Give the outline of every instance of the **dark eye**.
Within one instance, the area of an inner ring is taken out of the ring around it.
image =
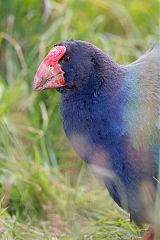
[[[69,63],[71,61],[71,57],[69,55],[65,55],[67,56],[63,56],[65,57],[61,60],[64,62]]]

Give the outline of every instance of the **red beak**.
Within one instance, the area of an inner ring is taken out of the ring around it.
[[[63,46],[56,46],[52,48],[49,53],[44,59],[40,65],[37,71],[34,79],[33,90],[39,91],[42,90],[46,89],[55,88],[62,86],[65,86],[64,73],[61,68],[60,64],[58,64],[58,61],[62,58],[66,51],[66,48]]]

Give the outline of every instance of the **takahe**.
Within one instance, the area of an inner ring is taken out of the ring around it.
[[[160,108],[159,104],[160,90],[160,45],[157,45],[136,61],[128,65],[121,65],[116,63],[108,56],[99,49],[93,45],[84,41],[76,40],[68,40],[58,44],[53,47],[38,68],[34,81],[34,90],[42,90],[52,88],[56,88],[61,94],[61,111],[64,129],[67,136],[78,155],[89,164],[98,175],[102,177],[107,188],[114,201],[121,207],[127,210],[130,214],[131,218],[137,225],[141,226],[145,223],[154,225],[155,221],[155,209],[156,191],[158,184],[159,152],[160,143],[159,124],[159,112]],[[153,239],[151,232],[150,235],[145,235],[143,239]]]

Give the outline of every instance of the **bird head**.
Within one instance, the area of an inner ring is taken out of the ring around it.
[[[33,89],[39,91],[52,88],[63,89],[79,89],[85,86],[89,80],[90,76],[93,72],[94,65],[95,47],[92,45],[86,42],[78,40],[68,40],[56,45],[51,49],[40,65],[36,73],[34,80]]]

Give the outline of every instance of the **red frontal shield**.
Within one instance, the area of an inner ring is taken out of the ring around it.
[[[36,90],[42,90],[52,88],[56,88],[65,85],[64,74],[59,63],[58,62],[64,55],[66,51],[66,47],[64,46],[56,46],[52,48],[48,54],[44,59],[40,65],[36,73],[34,80],[33,89]]]

